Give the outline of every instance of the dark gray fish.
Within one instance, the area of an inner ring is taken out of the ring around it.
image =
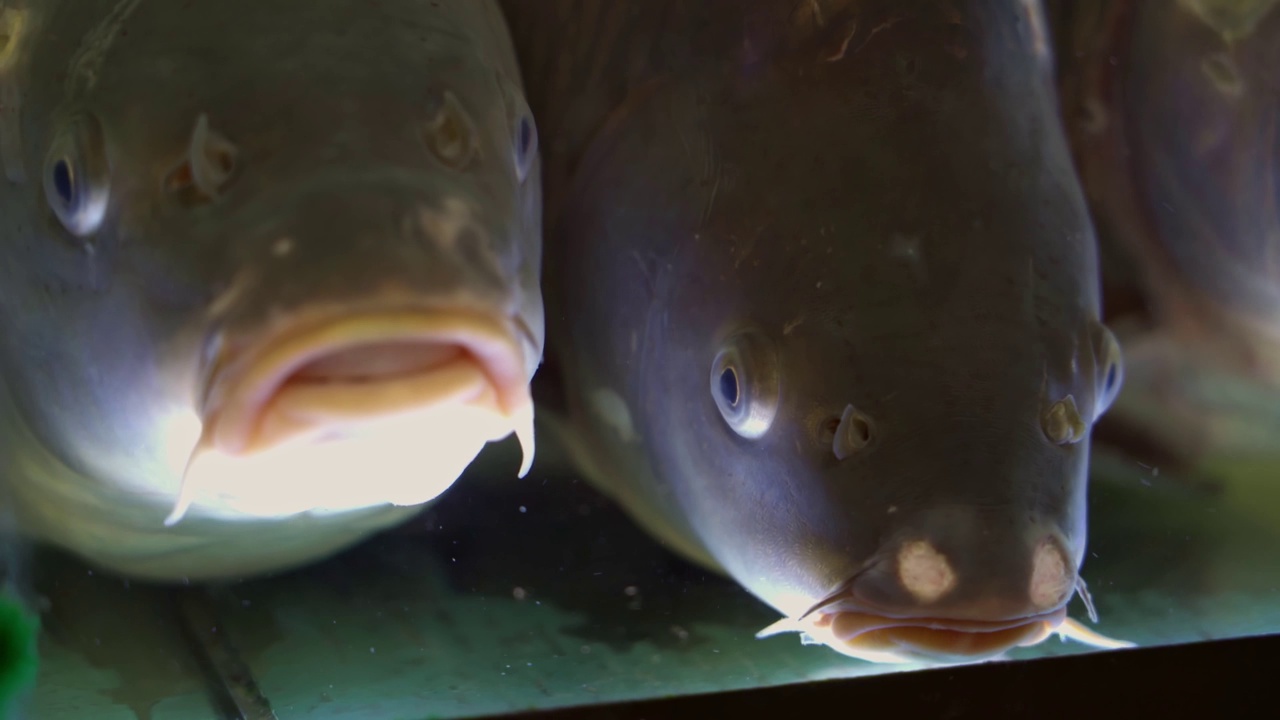
[[[1078,570],[1084,558],[1089,430],[1120,390],[1123,372],[1118,344],[1101,322],[1095,241],[1058,118],[1043,20],[1037,3],[842,2],[510,0],[504,3],[542,139],[547,205],[548,364],[563,386],[561,427],[587,475],[673,550],[732,577],[786,617],[764,633],[797,630],[848,655],[878,661],[970,661],[1036,642],[1055,632],[1101,646],[1119,645],[1066,618],[1066,604],[1077,590],[1088,600]]]
[[[153,578],[208,578],[276,570],[317,559],[409,516],[450,486],[486,443],[517,433],[528,465],[532,460],[532,406],[528,385],[543,353],[543,311],[540,291],[541,199],[536,134],[503,18],[493,2],[250,0],[184,3],[161,0],[3,0],[0,8],[0,378],[0,479],[11,486],[22,530],[124,574]]]

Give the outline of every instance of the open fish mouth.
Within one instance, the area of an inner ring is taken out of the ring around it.
[[[785,618],[759,632],[756,637],[761,638],[785,632],[801,632],[805,643],[825,645],[847,656],[872,662],[895,663],[959,664],[993,659],[1014,648],[1035,646],[1053,634],[1098,648],[1111,649],[1134,647],[1133,643],[1103,636],[1067,616],[1066,605],[1046,613],[1002,620],[969,620],[934,617],[900,617],[849,609],[825,611],[821,604],[798,618]],[[1091,607],[1081,583],[1081,595]]]
[[[524,456],[519,476],[526,474],[534,458],[533,417],[523,346],[512,322],[473,312],[407,310],[341,314],[290,325],[244,353],[225,353],[213,367],[203,415],[201,436],[187,466],[178,498],[166,524],[177,523],[194,502],[224,507],[235,513],[264,517],[283,516],[317,508],[339,510],[383,504],[414,505],[432,500],[451,485],[486,444],[516,433]]]

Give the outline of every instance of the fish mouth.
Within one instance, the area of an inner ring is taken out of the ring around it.
[[[263,516],[287,515],[316,508],[343,510],[382,504],[417,505],[435,498],[452,484],[486,444],[516,434],[522,446],[521,478],[529,471],[534,455],[532,402],[517,323],[474,312],[430,310],[395,310],[382,312],[337,314],[293,323],[245,352],[225,353],[213,365],[204,406],[202,434],[186,468],[178,500],[166,524],[176,524],[193,502],[223,506],[235,513]]]
[[[878,663],[962,664],[994,659],[1015,648],[1037,645],[1053,634],[1098,648],[1111,649],[1134,647],[1133,643],[1103,636],[1067,616],[1066,604],[1045,613],[1007,619],[979,620],[924,616],[898,616],[845,607],[846,602],[823,601],[799,618],[785,618],[759,632],[757,638],[788,632],[801,632],[806,644],[823,644],[849,657]],[[1092,609],[1082,583],[1081,595]]]

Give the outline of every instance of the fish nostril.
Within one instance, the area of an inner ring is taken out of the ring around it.
[[[1072,395],[1067,395],[1062,399],[1055,402],[1042,413],[1041,422],[1043,432],[1050,441],[1058,445],[1068,445],[1076,443],[1083,439],[1088,431],[1088,427],[1082,418]]]
[[[216,200],[235,172],[237,164],[238,148],[225,137],[211,128],[207,115],[201,114],[192,133],[185,158],[164,177],[164,189],[187,206],[203,205]]]
[[[1057,607],[1068,599],[1076,586],[1075,574],[1060,543],[1051,537],[1043,540],[1038,544],[1033,554],[1031,577],[1028,590],[1031,603],[1037,608],[1047,610]]]
[[[867,446],[872,438],[872,429],[870,420],[851,404],[846,407],[838,421],[831,440],[832,451],[838,460],[842,461],[852,456]]]
[[[432,96],[433,113],[422,129],[422,137],[430,153],[446,167],[459,171],[466,170],[480,154],[479,133],[475,123],[456,96],[450,90]]]
[[[946,558],[929,542],[922,540],[916,540],[904,544],[897,554],[897,571],[899,581],[904,589],[918,602],[927,604],[935,602],[954,590],[957,580],[955,572]]]

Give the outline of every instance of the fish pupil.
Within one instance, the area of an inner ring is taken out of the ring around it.
[[[54,164],[53,171],[53,186],[61,201],[66,205],[71,205],[73,200],[73,186],[72,175],[69,163],[65,160],[59,160]]]
[[[736,406],[739,401],[739,391],[737,378],[736,374],[732,368],[726,368],[721,372],[719,380],[720,386],[720,391],[723,398],[730,406]]]
[[[532,131],[528,118],[522,118],[519,127],[519,140],[518,145],[522,157],[528,153],[531,140]]]

